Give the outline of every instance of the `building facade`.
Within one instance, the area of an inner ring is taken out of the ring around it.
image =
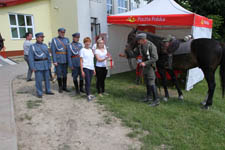
[[[23,55],[23,43],[25,39],[25,33],[30,32],[34,34],[38,32],[44,32],[45,36],[45,43],[48,44],[51,40],[52,37],[57,36],[57,29],[60,27],[65,27],[67,30],[67,35],[70,37],[69,35],[78,30],[77,22],[78,18],[77,13],[77,2],[73,0],[67,0],[67,3],[62,3],[62,0],[28,0],[30,1],[25,0],[23,4],[20,2],[24,0],[14,0],[12,5],[9,6],[5,5],[0,5],[0,14],[1,25],[0,32],[5,41],[6,52],[6,56],[12,56]],[[32,42],[35,42],[34,37]],[[4,0],[3,2],[8,1]],[[1,0],[0,0],[0,4],[1,4]],[[11,1],[13,0],[8,0]]]
[[[143,6],[147,3],[142,0],[140,4],[136,4],[133,0],[65,0],[8,0],[9,2],[14,1],[13,5],[1,5],[1,1],[6,2],[7,0],[0,0],[0,13],[1,27],[0,32],[4,39],[5,39],[6,55],[8,57],[12,56],[23,55],[23,43],[25,39],[25,33],[29,31],[34,34],[38,32],[44,32],[45,36],[45,43],[50,44],[52,37],[57,36],[57,29],[61,27],[66,28],[66,35],[71,41],[72,37],[71,35],[75,32],[81,32],[81,42],[83,43],[82,39],[87,36],[92,38],[93,43],[95,43],[96,36],[100,34],[105,35],[106,44],[114,60],[115,64],[115,69],[112,70],[112,73],[116,73],[125,71],[129,68],[126,60],[122,60],[118,58],[119,52],[122,52],[126,43],[126,34],[123,34],[122,40],[114,40],[118,38],[118,35],[115,35],[111,29],[109,24],[107,24],[107,15],[111,15],[126,12]],[[116,49],[110,45],[113,44],[120,45],[120,49]],[[125,31],[128,32],[126,28],[121,33]],[[33,38],[32,42],[35,42],[35,38]]]

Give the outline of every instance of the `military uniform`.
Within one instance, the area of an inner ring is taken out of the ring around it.
[[[65,37],[61,37],[59,36],[57,37],[52,39],[51,46],[53,61],[53,63],[57,63],[58,65],[56,67],[57,80],[58,80],[59,91],[61,94],[62,90],[63,90],[68,92],[67,87],[67,72],[68,66],[67,51],[67,47],[69,44],[69,39]],[[59,31],[57,32],[61,31],[65,31],[65,29],[63,28],[61,28],[57,30]]]
[[[31,70],[35,71],[35,82],[37,94],[38,97],[41,98],[43,93],[42,88],[42,82],[44,79],[45,83],[45,90],[46,94],[53,94],[50,89],[49,72],[50,67],[51,69],[51,59],[49,54],[47,45],[45,44],[36,42],[36,43],[30,46],[29,55],[28,53],[28,58],[31,69]],[[43,33],[38,33],[34,36],[38,37],[39,36],[43,36]]]
[[[82,48],[83,47],[81,43],[73,41],[70,45],[69,43],[67,50],[68,48],[68,64],[71,69],[72,67],[72,75],[74,84],[76,91],[77,94],[81,93],[79,92],[84,92],[83,87],[83,79],[81,74],[80,61],[80,54],[79,56],[80,51]],[[75,33],[71,36],[76,37],[78,37],[79,39],[80,35],[79,33]],[[79,76],[80,82],[80,89],[79,91],[77,77]]]
[[[142,56],[142,62],[146,63],[145,64],[145,67],[143,67],[143,74],[147,90],[147,99],[150,99],[151,92],[153,94],[153,98],[154,102],[153,101],[154,106],[159,104],[157,90],[155,83],[156,76],[155,73],[156,62],[158,59],[157,49],[155,45],[151,42],[147,40],[146,40],[145,44],[139,44],[137,48],[136,48],[132,51],[127,52],[128,57],[133,57]],[[142,33],[137,35],[137,40],[144,39],[146,39],[146,34],[145,34]]]
[[[172,81],[175,85],[178,92],[179,98],[179,99],[183,99],[183,94],[181,90],[178,85],[177,78],[176,80],[176,75],[174,73],[173,66],[172,68],[173,60],[173,53],[174,49],[175,49],[179,46],[171,35],[168,35],[167,38],[163,39],[163,42],[168,42],[170,43],[169,46],[164,45],[163,49],[160,51],[159,56],[159,62],[158,60],[157,65],[158,71],[161,77],[163,86],[165,91],[165,96],[166,97],[163,99],[167,101],[169,97],[169,93],[167,87],[167,81],[166,72],[168,72],[170,76]],[[171,47],[171,43],[175,42],[174,46],[173,47],[173,43]]]

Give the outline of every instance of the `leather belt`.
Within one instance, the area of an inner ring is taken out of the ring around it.
[[[75,56],[71,56],[71,58],[76,58],[81,56],[78,55],[73,55]]]
[[[41,59],[34,59],[34,61],[41,61],[48,60],[48,58],[45,58]]]
[[[68,53],[66,52],[56,52],[56,54],[62,54],[66,55]]]

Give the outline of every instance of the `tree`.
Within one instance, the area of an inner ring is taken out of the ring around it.
[[[214,20],[213,27],[213,38],[221,40],[225,40],[225,37],[222,35],[225,35],[225,28],[222,27],[225,25],[225,24],[223,20],[225,19],[225,0],[174,0],[180,5],[188,10],[201,15],[209,18]],[[147,1],[149,3],[153,1],[154,0],[144,0]],[[139,0],[135,0],[138,2],[139,2]]]

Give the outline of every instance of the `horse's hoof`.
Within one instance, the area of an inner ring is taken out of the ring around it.
[[[180,100],[183,100],[184,99],[183,95],[181,95],[177,98]]]
[[[163,101],[167,102],[169,100],[167,99],[169,98],[165,97],[164,96]]]
[[[206,105],[206,101],[205,100],[200,103],[203,107],[204,106]]]
[[[203,105],[201,108],[205,110],[209,110],[209,106],[207,105]]]
[[[152,98],[148,97],[147,97],[144,99],[140,101],[145,102],[152,102],[153,101]]]

